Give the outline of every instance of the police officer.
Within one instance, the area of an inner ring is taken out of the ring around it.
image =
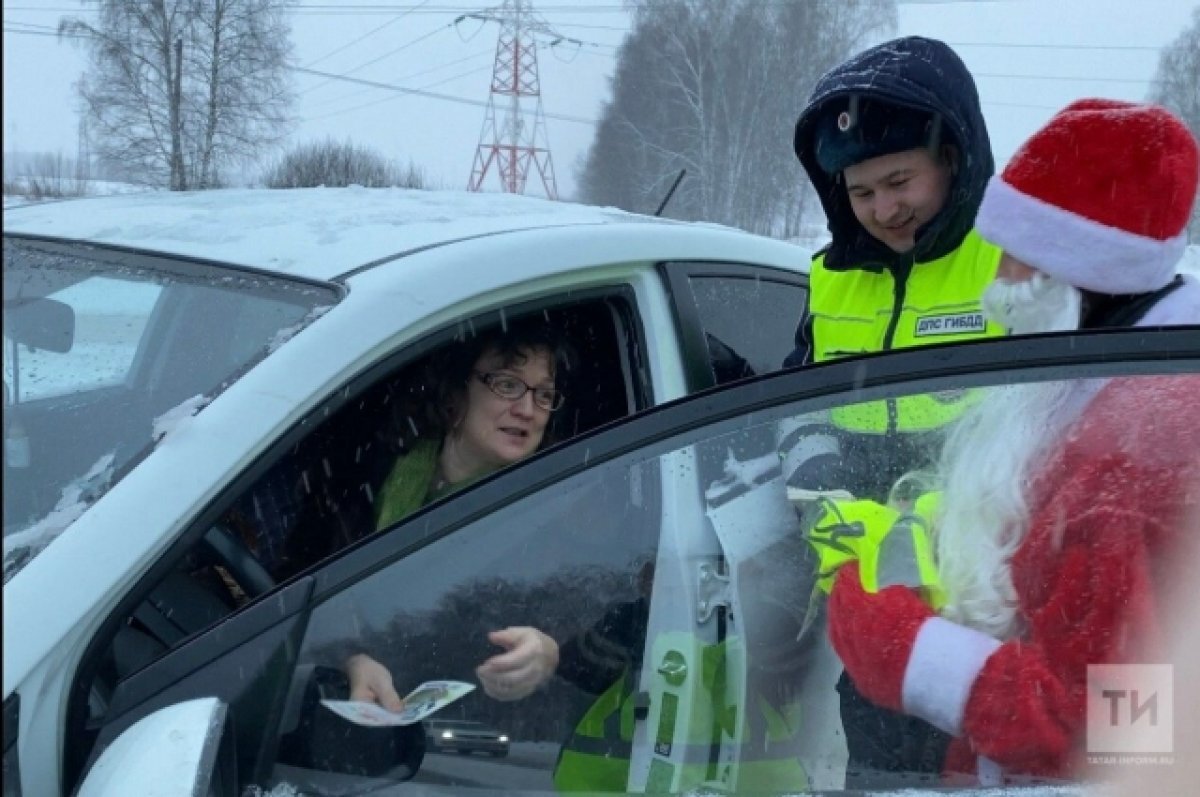
[[[825,209],[832,240],[812,260],[809,303],[796,335],[796,348],[784,365],[822,362],[853,355],[1004,334],[983,315],[979,299],[996,272],[1001,250],[981,239],[972,226],[987,182],[995,167],[974,81],[957,55],[944,42],[909,36],[871,48],[822,76],[796,125],[794,147]],[[839,410],[830,418],[836,430],[846,432],[865,456],[894,451],[867,471],[841,461],[855,452],[833,449],[817,460],[810,453],[789,467],[792,487],[803,489],[842,488],[857,497],[885,498],[887,487],[913,465],[907,451],[894,440],[874,446],[869,439],[923,432],[938,428],[961,412],[961,396],[933,395],[892,402],[877,402]]]
[[[868,49],[821,77],[795,127],[794,148],[823,205],[832,239],[812,262],[808,307],[796,333],[796,348],[784,365],[818,363],[858,354],[1001,335],[1005,330],[984,316],[980,297],[995,275],[1001,252],[972,229],[994,163],[974,81],[959,57],[943,42],[909,36]],[[827,418],[782,430],[780,444],[790,496],[795,502],[862,499],[886,502],[889,489],[903,473],[930,463],[943,426],[958,417],[970,402],[971,394],[958,392],[861,403],[832,410]],[[936,773],[947,739],[929,725],[878,709],[861,698],[847,678],[838,683],[849,752],[847,786],[865,788],[913,782],[887,773]]]

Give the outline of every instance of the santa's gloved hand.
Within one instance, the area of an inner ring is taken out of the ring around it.
[[[896,711],[902,710],[903,679],[919,628],[935,614],[910,587],[902,586],[887,587],[876,593],[867,592],[862,585],[858,562],[844,565],[837,575],[828,606],[828,624],[831,643],[859,692],[878,705]]]
[[[976,677],[999,643],[985,634],[938,617],[912,587],[891,585],[874,594],[863,588],[857,562],[843,566],[837,575],[828,605],[828,625],[831,642],[858,691],[877,705],[919,717],[951,735],[961,735],[963,713]]]

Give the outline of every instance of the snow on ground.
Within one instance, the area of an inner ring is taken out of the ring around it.
[[[3,197],[3,205],[5,209],[44,202],[50,202],[83,197],[154,192],[158,190],[144,186],[123,182],[103,180],[77,180],[73,178],[18,175],[5,180],[5,193]],[[65,195],[60,197],[50,196],[43,198],[36,197],[37,192],[51,189]]]

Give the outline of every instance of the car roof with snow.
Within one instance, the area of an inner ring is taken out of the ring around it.
[[[351,187],[279,190],[243,189],[197,192],[150,192],[66,200],[6,208],[3,225],[6,233],[18,233],[111,244],[253,267],[302,277],[330,279],[382,259],[458,240],[515,231],[576,226],[647,224],[679,227],[693,225],[592,206],[507,194]]]

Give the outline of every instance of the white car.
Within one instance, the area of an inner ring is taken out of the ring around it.
[[[576,434],[735,376],[779,367],[806,299],[807,252],[798,247],[714,225],[685,224],[610,210],[513,196],[350,188],[134,195],[11,208],[5,211],[5,458],[4,525],[6,697],[21,696],[21,774],[31,793],[64,793],[76,783],[95,737],[72,695],[92,649],[110,637],[114,618],[187,547],[191,528],[210,514],[213,501],[245,481],[289,437],[384,373],[403,369],[461,330],[527,314],[543,314],[566,330],[581,362],[569,431]]]
[[[563,746],[585,750],[587,715],[619,686],[626,698],[602,723],[620,737],[605,758],[608,790],[665,793],[762,789],[760,763],[786,761],[770,786],[788,792],[841,787],[846,758],[834,684],[841,670],[813,619],[814,560],[781,479],[779,433],[857,403],[1026,382],[1200,372],[1200,331],[1187,328],[1064,335],[912,350],[780,372],[805,298],[807,254],[793,246],[714,226],[684,224],[518,198],[347,189],[285,192],[239,191],[62,202],[5,213],[4,766],[6,794],[241,794],[251,786],[275,794],[549,794],[593,787],[563,769]],[[565,441],[285,575],[272,568],[273,548],[298,522],[287,496],[341,496],[317,507],[332,529],[357,500],[366,445],[387,415],[388,397],[454,338],[533,314],[565,329],[578,355]],[[434,715],[505,728],[509,753],[500,759],[425,754],[425,734],[349,722],[322,701],[347,697],[337,652],[357,647],[387,665],[402,692],[432,680],[475,681],[474,666],[495,651],[485,634],[506,626],[536,626],[561,643],[557,676],[525,699],[499,703],[477,689]],[[581,646],[607,652],[584,667]]]

